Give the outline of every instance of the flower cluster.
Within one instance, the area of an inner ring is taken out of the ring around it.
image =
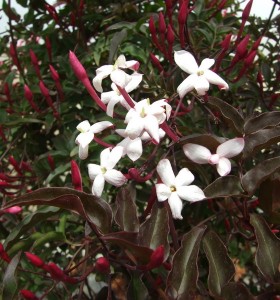
[[[100,164],[88,163],[88,171],[92,184],[92,194],[101,197],[106,182],[114,186],[119,187],[126,183],[130,178],[135,179],[132,175],[131,168],[126,175],[115,169],[121,158],[127,155],[132,161],[138,160],[143,152],[143,143],[152,143],[158,145],[166,135],[177,142],[178,138],[166,123],[172,114],[172,108],[167,99],[162,99],[152,102],[148,98],[135,102],[128,93],[136,89],[143,79],[143,75],[137,72],[140,65],[136,60],[127,61],[122,54],[117,59],[114,65],[106,65],[96,69],[96,75],[93,79],[93,86],[102,95],[95,101],[99,104],[105,105],[107,115],[113,118],[115,117],[114,109],[118,103],[127,111],[124,120],[125,128],[114,129],[117,134],[124,139],[116,145],[109,145],[94,136],[108,128],[114,128],[114,124],[108,121],[103,121],[90,125],[89,121],[83,121],[76,127],[80,132],[76,139],[79,149],[79,159],[86,159],[88,155],[89,144],[93,140],[106,147],[100,154]],[[156,168],[158,176],[158,182],[155,186],[158,201],[162,202],[167,200],[174,219],[182,219],[181,213],[183,206],[182,199],[193,203],[207,198],[202,189],[195,185],[190,184],[196,179],[189,169],[183,168],[175,175],[169,160],[165,158],[159,161]],[[178,95],[181,99],[189,92],[195,89],[198,95],[205,95],[209,88],[210,83],[217,85],[222,89],[229,89],[228,84],[218,75],[209,69],[214,65],[214,59],[204,59],[199,67],[192,53],[182,50],[175,52],[174,59],[177,65],[184,71],[190,74],[177,88]],[[217,151],[213,154],[205,146],[188,143],[183,146],[183,150],[187,158],[196,163],[216,165],[219,176],[225,176],[231,172],[231,163],[229,159],[237,155],[244,149],[244,138],[236,138],[227,141],[218,146]],[[102,82],[108,76],[110,77],[112,91],[103,91]],[[153,176],[147,176],[148,180]]]

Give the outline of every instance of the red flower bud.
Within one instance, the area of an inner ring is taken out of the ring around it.
[[[71,50],[69,53],[69,58],[71,66],[77,78],[81,81],[83,81],[88,78],[87,74],[84,68],[76,56]]]
[[[236,52],[239,57],[240,58],[244,57],[246,55],[247,51],[247,47],[250,37],[250,36],[248,33],[240,42],[237,46],[236,48]]]
[[[56,112],[55,108],[54,108],[52,100],[50,96],[49,91],[44,84],[42,80],[39,83],[39,85],[41,92],[46,99],[47,103],[49,106],[50,107],[52,108],[54,112]]]
[[[164,18],[164,16],[161,11],[159,14],[159,31],[162,35],[163,34],[166,32],[166,24]]]
[[[10,156],[9,157],[9,162],[19,174],[22,174],[21,169],[18,163],[12,155]]]
[[[51,47],[51,43],[48,37],[46,37],[45,42],[46,47],[48,55],[50,61],[52,61],[52,54]]]
[[[51,71],[51,75],[54,81],[59,81],[59,75],[52,65],[49,65],[50,71]]]
[[[48,157],[47,157],[49,165],[52,171],[53,170],[55,169],[55,165],[53,157],[49,154],[48,153]]]
[[[184,25],[189,12],[188,7],[189,1],[186,1],[184,0],[181,5],[179,11],[178,15],[178,19],[179,25]]]
[[[110,271],[110,264],[108,260],[104,257],[101,257],[97,259],[95,265],[96,270],[101,273],[108,274]]]
[[[25,254],[28,260],[35,266],[39,268],[43,268],[43,267],[45,264],[43,260],[39,257],[34,254],[33,254],[29,252],[25,252]]]
[[[35,295],[35,294],[28,290],[20,290],[21,295],[25,298],[23,299],[30,300],[38,300],[38,299]]]
[[[65,279],[65,275],[63,271],[63,270],[60,269],[55,263],[51,262],[47,264],[48,268],[48,271],[53,279],[59,281],[64,281]]]
[[[164,260],[164,247],[165,246],[161,245],[155,249],[151,255],[150,260],[150,262],[146,265],[147,269],[153,269],[158,267],[162,265]]]
[[[171,26],[170,27],[170,23],[167,28],[167,40],[169,44],[173,45],[175,38],[175,36]]]
[[[16,214],[20,213],[22,212],[22,208],[18,206],[14,206],[3,210],[5,213]]]
[[[232,34],[230,33],[231,34],[227,34],[225,38],[221,43],[221,47],[223,48],[223,51],[227,51],[228,50],[230,45],[231,39]]]
[[[73,187],[77,190],[82,191],[82,179],[79,167],[75,161],[73,159],[71,162],[71,169],[72,181]]]
[[[36,55],[32,49],[30,49],[29,52],[32,64],[34,65],[38,65],[38,60]]]
[[[254,43],[252,47],[252,50],[257,50],[260,44],[263,37],[264,36],[260,36]]]
[[[253,51],[249,53],[247,57],[244,59],[244,63],[246,67],[252,66],[250,65],[252,64],[257,53],[256,49],[255,51],[254,49]]]
[[[249,16],[253,1],[254,0],[250,0],[245,7],[242,14],[242,22],[246,22]]]
[[[261,71],[259,71],[257,75],[257,80],[261,87],[262,85],[263,87],[263,76]]]
[[[6,251],[5,251],[2,243],[0,243],[0,258],[9,263],[11,260],[11,259],[8,255]]]
[[[150,16],[149,23],[149,29],[151,33],[152,37],[154,35],[156,35],[156,28],[154,22],[153,16]]]
[[[160,62],[156,56],[152,53],[150,53],[150,57],[153,64],[159,71],[160,72],[164,71],[164,70]]]

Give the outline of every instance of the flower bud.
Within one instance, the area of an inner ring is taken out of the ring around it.
[[[150,53],[150,57],[153,64],[159,71],[160,72],[164,71],[164,70],[160,62],[156,56],[152,53]]]
[[[256,49],[255,51],[254,49],[253,51],[249,53],[247,57],[244,59],[244,63],[246,67],[252,66],[250,65],[252,64],[257,53]]]
[[[19,206],[15,206],[2,210],[6,213],[15,214],[21,213],[22,212],[22,208]]]
[[[149,20],[149,29],[151,33],[152,37],[154,35],[156,35],[156,28],[154,22],[153,16],[151,16]]]
[[[32,49],[30,49],[29,52],[32,64],[34,65],[38,65],[38,60],[36,55]]]
[[[249,16],[253,1],[254,0],[249,0],[249,1],[245,7],[242,14],[242,22],[246,22]]]
[[[247,47],[250,37],[250,36],[248,33],[240,42],[237,46],[236,48],[236,52],[239,57],[240,58],[244,57],[246,55],[247,51]]]
[[[63,270],[60,269],[55,263],[51,262],[47,264],[48,268],[47,267],[48,271],[53,279],[59,281],[64,281],[65,279],[65,275],[63,271]]]
[[[81,81],[82,81],[88,78],[87,75],[87,74],[84,68],[76,56],[71,50],[69,53],[69,58],[71,66],[77,78]]]
[[[35,295],[35,294],[28,290],[20,290],[20,294],[25,298],[23,299],[30,300],[38,300],[38,299]]]
[[[188,8],[189,1],[187,1],[183,0],[183,1],[179,10],[178,17],[178,21],[180,26],[184,25],[188,14],[189,13]]]
[[[9,158],[9,162],[19,174],[23,174],[22,173],[21,169],[18,163],[12,155],[10,155]]]
[[[50,71],[51,71],[51,75],[54,81],[59,81],[59,75],[52,65],[49,65]]]
[[[9,263],[11,260],[11,259],[7,253],[4,249],[3,245],[4,244],[0,243],[0,258]]]
[[[232,34],[230,33],[226,35],[225,39],[221,42],[221,46],[223,49],[223,51],[227,51],[229,48],[231,40]]]
[[[159,14],[159,31],[162,35],[163,34],[166,32],[166,24],[164,18],[164,16],[161,11]]]
[[[164,247],[165,246],[161,245],[160,246],[156,248],[153,252],[150,257],[150,261],[147,265],[147,269],[153,269],[158,267],[162,265],[164,260]]]
[[[52,171],[55,169],[55,165],[53,157],[49,154],[48,155],[47,159],[50,167]]]
[[[167,40],[169,44],[173,45],[175,38],[174,33],[171,26],[170,27],[170,23],[167,28]]]
[[[76,162],[77,161],[71,160],[71,169],[72,181],[73,187],[77,190],[82,191],[82,179],[79,167]]]
[[[108,260],[104,257],[101,257],[97,259],[95,265],[96,270],[101,273],[108,274],[110,271],[110,264]]]
[[[35,266],[39,268],[43,268],[43,267],[45,264],[43,260],[39,257],[34,254],[33,254],[29,252],[25,252],[25,254],[28,260]]]
[[[258,50],[258,48],[260,44],[263,37],[264,36],[260,36],[254,43],[252,47],[252,50]]]

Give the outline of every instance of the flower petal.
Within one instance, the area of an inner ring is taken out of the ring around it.
[[[124,55],[122,54],[116,59],[118,60],[116,60],[114,65],[119,68],[121,67],[122,68],[126,68],[126,59]]]
[[[133,161],[135,161],[141,157],[143,150],[142,146],[142,142],[140,138],[139,137],[133,140],[130,139],[130,141],[127,146],[126,149],[127,156]]]
[[[100,97],[102,102],[105,104],[109,103],[109,101],[113,98],[118,97],[118,94],[114,91],[108,91],[110,92],[105,92],[101,93],[101,97]]]
[[[223,157],[221,159],[220,157],[219,163],[216,165],[217,169],[218,172],[220,176],[225,176],[229,174],[231,170],[231,163],[228,158]]]
[[[129,138],[134,139],[140,136],[142,133],[144,129],[144,123],[143,118],[141,118],[135,115],[135,118],[131,119],[130,120],[126,128],[125,132]]]
[[[90,132],[95,133],[99,133],[109,127],[113,126],[113,123],[112,123],[108,121],[100,121],[102,122],[98,122],[92,125],[90,129]]]
[[[90,132],[83,132],[85,133],[80,133],[76,138],[75,143],[82,146],[83,147],[84,147],[88,146],[93,139],[94,137],[94,133]]]
[[[196,81],[198,77],[196,74],[191,74],[193,75],[189,75],[177,88],[177,91],[179,95],[180,98],[182,98],[189,92],[194,89],[194,86]]]
[[[156,117],[152,115],[149,115],[144,118],[144,128],[154,140],[158,143],[159,143],[159,127],[158,122]]]
[[[211,155],[211,152],[206,147],[199,145],[190,143],[183,145],[183,150],[186,156],[191,160],[199,164],[204,164],[208,163],[208,160]]]
[[[127,179],[126,178],[120,171],[113,169],[109,170],[104,174],[104,176],[105,180],[110,184],[111,184],[115,186],[119,187],[126,183]]]
[[[209,69],[214,65],[215,61],[216,60],[212,59],[206,58],[207,59],[203,59],[200,66],[199,65],[199,70],[200,70],[204,71]]]
[[[187,201],[194,202],[202,200],[206,197],[201,189],[195,185],[190,185],[188,186],[181,186],[177,188],[177,192],[180,198]]]
[[[96,76],[94,77],[92,82],[94,87],[97,91],[101,93],[103,92],[102,85],[102,80],[110,74],[113,70],[113,66],[111,65],[104,65],[96,70]]]
[[[126,61],[125,65],[127,69],[128,68],[131,69],[135,71],[137,71],[139,69],[140,63],[138,61],[134,60],[128,60],[130,61]]]
[[[175,179],[175,182],[176,188],[180,186],[187,185],[191,184],[194,180],[194,175],[186,168],[182,168],[184,169],[181,169]]]
[[[113,118],[114,108],[117,103],[121,101],[122,97],[118,96],[117,97],[111,98],[111,100],[109,102],[107,106],[107,110],[106,111],[107,115]]]
[[[104,162],[104,165],[101,165],[107,168],[105,169],[109,170],[113,169],[118,162],[121,158],[123,153],[123,147],[119,146],[115,146],[111,151],[106,162]]]
[[[80,131],[81,133],[86,132],[90,130],[90,124],[88,120],[86,120],[81,122],[77,125],[76,129]]]
[[[100,197],[102,194],[104,188],[105,180],[103,175],[102,174],[98,174],[100,175],[97,175],[93,182],[92,189],[92,194],[98,197]]]
[[[205,76],[201,75],[203,76],[198,76],[196,81],[194,87],[199,95],[205,95],[206,91],[210,90],[209,89],[209,83]]]
[[[157,198],[159,202],[161,202],[167,200],[167,199],[171,194],[172,193],[169,187],[162,183],[155,185],[156,189]]]
[[[194,57],[191,53],[184,50],[179,50],[181,51],[175,51],[174,58],[174,59],[176,63],[181,69],[189,74],[192,74],[197,72],[198,70],[198,66],[196,61]]]
[[[79,146],[79,152],[78,154],[80,159],[83,160],[87,158],[88,156],[88,145],[87,145],[84,147],[80,145]]]
[[[124,88],[127,83],[127,77],[128,75],[123,71],[119,69],[115,69],[117,70],[112,71],[111,76],[110,74],[111,79],[116,85],[121,87]]]
[[[203,75],[207,80],[209,83],[214,84],[219,86],[219,88],[224,89],[229,89],[229,87],[227,83],[218,75],[212,71],[210,70],[205,70]]]
[[[88,170],[89,176],[91,180],[94,180],[97,175],[102,174],[101,167],[100,165],[94,164],[88,164]]]
[[[126,84],[125,89],[127,92],[128,93],[136,89],[139,85],[142,80],[143,74],[136,73],[132,73],[134,74],[130,75],[131,80]]]
[[[125,129],[116,129],[115,132],[122,137],[126,138],[127,136],[126,132],[125,134]]]
[[[110,155],[110,148],[105,148],[105,149],[101,151],[100,156],[100,163],[101,167],[106,167],[106,164],[109,159]]]
[[[174,219],[183,219],[181,213],[183,206],[183,204],[181,200],[176,192],[173,192],[168,199],[168,201],[171,211],[172,215]]]
[[[173,171],[169,160],[167,159],[164,159],[160,160],[157,166],[157,172],[163,183],[169,187],[173,185],[175,185],[175,176]]]
[[[227,141],[218,146],[217,149],[216,153],[221,157],[231,158],[232,157],[236,156],[241,153],[244,147],[245,143],[243,138],[235,138]]]

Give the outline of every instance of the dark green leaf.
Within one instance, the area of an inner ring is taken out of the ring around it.
[[[224,244],[216,233],[210,230],[204,237],[203,242],[203,247],[207,257],[209,264],[208,287],[212,295],[216,296],[220,296],[223,288],[230,280],[234,276],[235,272],[235,268],[233,263],[227,253],[227,250]]]
[[[209,198],[225,197],[232,196],[239,196],[243,194],[244,192],[241,185],[240,180],[238,177],[231,175],[228,176],[220,177],[213,182],[204,189],[204,193],[208,199]]]
[[[141,273],[134,271],[135,272],[130,272],[131,276],[131,279],[128,288],[127,295],[127,299],[140,300],[144,300],[148,299],[148,291],[146,287],[143,282],[141,277],[142,277]]]
[[[249,171],[243,176],[241,180],[244,190],[248,192],[251,196],[253,194],[255,190],[259,187],[260,184],[275,172],[280,169],[280,157],[274,157],[276,158],[269,159],[264,161],[260,163],[255,167]]]
[[[245,122],[244,129],[246,134],[250,134],[259,130],[262,129],[269,127],[276,126],[280,124],[280,112],[278,111],[272,111],[274,112],[269,112],[263,113],[256,117],[252,118]]]
[[[200,244],[202,237],[206,227],[196,227],[184,235],[181,246],[174,256],[172,264],[173,264],[173,267],[169,274],[167,281],[170,285],[166,288],[171,298],[182,299],[189,299],[190,296],[195,294],[196,289],[196,285],[198,278],[198,272],[197,261]]]
[[[48,205],[62,208],[77,213],[91,224],[96,226],[103,232],[107,232],[111,230],[112,212],[110,206],[103,200],[92,195],[81,192],[73,189],[67,188],[43,188],[27,194],[9,202],[6,208],[17,205],[21,206],[26,205]]]
[[[208,97],[208,101],[206,105],[219,111],[221,114],[225,122],[235,131],[239,134],[243,134],[243,127],[244,121],[242,117],[238,111],[232,106],[224,101],[218,98],[214,97]]]
[[[280,141],[280,130],[279,126],[274,128],[268,129],[263,129],[251,134],[246,136],[245,139],[245,145],[243,151],[243,158],[247,158],[251,156],[256,152],[268,147],[271,145],[276,143]]]
[[[132,198],[131,194],[128,188],[121,188],[118,193],[116,198],[117,210],[115,216],[115,220],[122,230],[127,231],[134,232],[138,232],[139,228],[139,222],[137,214],[137,208],[135,202]]]
[[[112,38],[109,49],[109,56],[108,63],[111,64],[115,55],[117,52],[118,48],[122,42],[127,36],[127,30],[128,29],[124,28],[120,31],[115,33],[113,37]]]
[[[230,282],[230,283],[223,287],[221,297],[222,295],[222,299],[227,300],[251,300],[255,298],[250,294],[250,293],[246,287],[241,283],[237,282]]]
[[[1,289],[1,293],[0,297],[2,297],[2,299],[13,299],[17,291],[17,287],[16,270],[21,257],[21,252],[19,252],[14,256],[11,261],[8,265],[5,273],[4,276]]]
[[[36,240],[33,245],[32,248],[33,249],[40,247],[41,247],[47,243],[54,242],[54,241],[63,242],[61,243],[65,242],[66,238],[64,234],[61,232],[52,231],[45,233],[42,237]]]
[[[168,212],[167,212],[165,207],[159,207],[158,203],[155,203],[152,209],[150,217],[141,225],[139,233],[139,245],[143,245],[155,250],[158,246],[163,245],[165,250],[165,259],[169,254],[169,244],[168,240],[169,226]]]
[[[270,282],[276,283],[277,281],[279,284],[280,276],[279,268],[280,264],[280,240],[272,233],[270,228],[263,218],[259,215],[255,214],[252,214],[250,220],[250,221],[254,228],[257,241],[258,245],[255,258],[257,266],[265,278]]]

